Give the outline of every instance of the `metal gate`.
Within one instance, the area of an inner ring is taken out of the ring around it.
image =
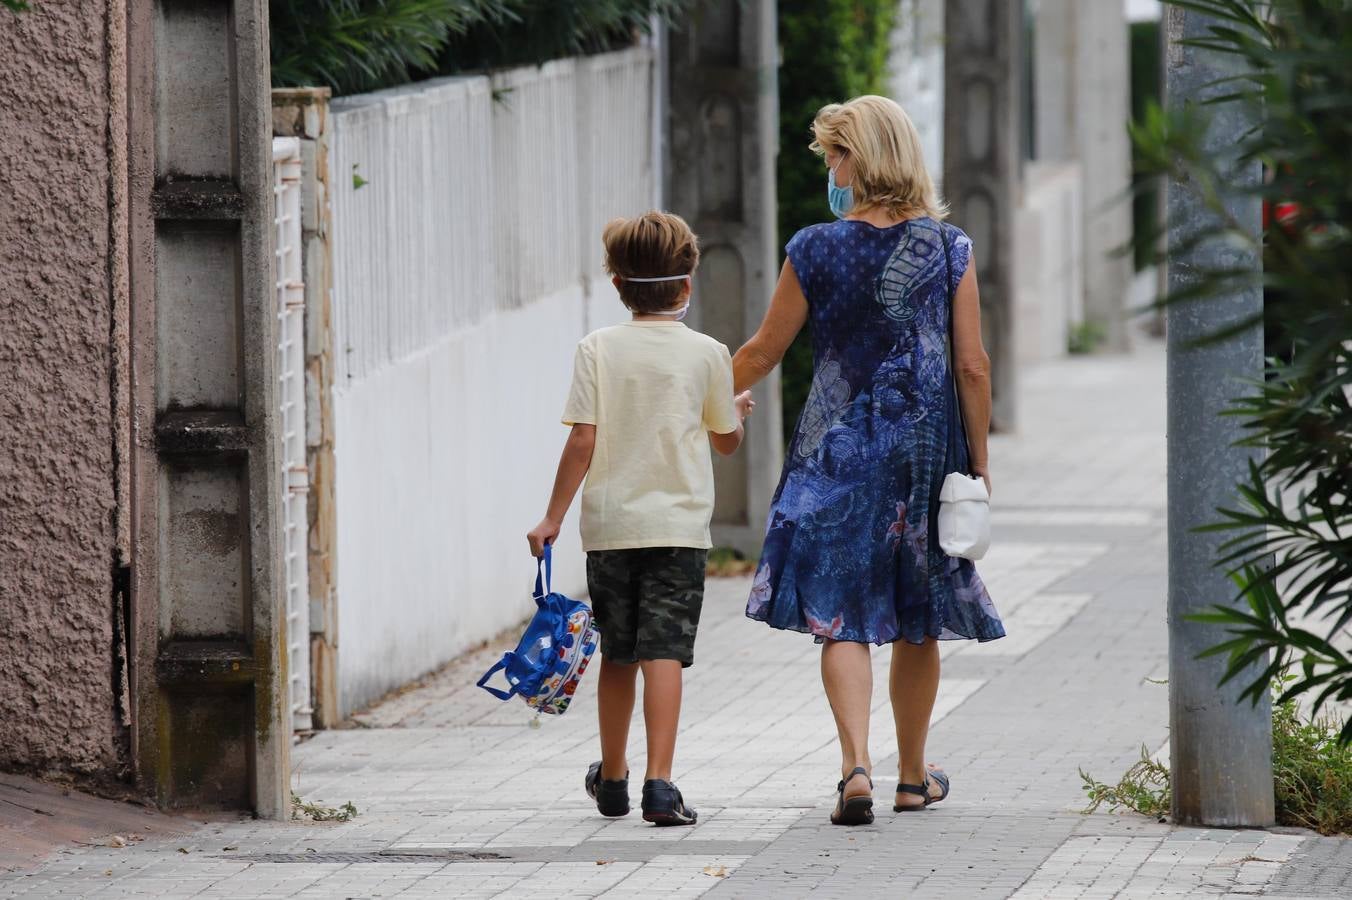
[[[301,183],[302,167],[300,140],[293,137],[273,139],[274,238],[279,390],[280,409],[279,486],[281,491],[283,578],[285,596],[289,702],[294,730],[304,731],[312,728],[307,540],[307,507],[308,473],[306,465],[305,400],[304,287],[302,276]]]

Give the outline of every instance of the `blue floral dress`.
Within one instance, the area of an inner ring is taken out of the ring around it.
[[[815,634],[817,638],[882,644],[901,639],[920,644],[927,638],[992,640],[1004,636],[1004,627],[971,561],[947,557],[937,543],[938,492],[947,473],[966,467],[967,450],[960,431],[948,367],[949,300],[971,259],[971,242],[959,228],[920,217],[884,229],[849,219],[805,228],[789,241],[786,251],[809,304],[815,375],[770,511],[763,550],[746,613],[777,628]]]

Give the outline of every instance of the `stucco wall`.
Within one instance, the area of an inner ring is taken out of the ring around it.
[[[118,201],[109,184],[110,60],[120,58],[119,47],[109,45],[107,23],[121,16],[119,0],[92,0],[78,4],[42,2],[18,17],[0,8],[0,355],[0,698],[0,767],[71,771],[91,775],[115,774],[124,764],[115,692],[112,580],[118,527],[115,481],[114,388],[114,288],[120,269],[109,260],[110,216]]]

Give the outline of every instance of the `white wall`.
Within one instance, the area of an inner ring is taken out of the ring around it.
[[[624,311],[601,271],[600,227],[608,218],[644,211],[655,195],[652,142],[652,51],[644,48],[482,77],[446,79],[333,102],[335,391],[334,402],[337,524],[338,666],[341,710],[348,713],[516,623],[529,613],[533,568],[523,535],[542,515],[566,431],[559,423],[576,343],[588,330],[623,319]],[[559,544],[555,588],[581,594],[585,581],[574,513]],[[367,185],[354,187],[353,167]]]

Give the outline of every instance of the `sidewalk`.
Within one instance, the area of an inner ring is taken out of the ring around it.
[[[1344,897],[1352,895],[1352,842],[1295,832],[1184,830],[1129,814],[1080,814],[1084,799],[1078,768],[1113,781],[1140,755],[1167,740],[1166,676],[1163,352],[1149,344],[1132,356],[1065,360],[1027,373],[1021,388],[1021,434],[993,440],[997,543],[981,568],[1010,636],[991,644],[948,643],[929,755],[953,776],[952,798],[924,813],[894,815],[895,743],[885,687],[888,653],[877,651],[873,735],[878,821],[865,829],[828,826],[839,761],[812,640],[744,620],[747,579],[711,580],[694,668],[689,671],[675,778],[701,817],[695,828],[658,830],[633,817],[615,821],[599,818],[580,787],[586,766],[596,755],[594,694],[585,687],[568,716],[533,727],[521,703],[499,704],[471,684],[502,648],[468,656],[422,686],[359,716],[359,728],[321,733],[295,750],[296,791],[307,800],[332,806],[353,802],[361,815],[345,824],[230,822],[205,825],[189,836],[67,851],[27,874],[0,877],[0,896],[321,897],[641,897],[870,897],[1104,897],[1195,896]],[[630,764],[642,770],[642,729],[636,726]]]

